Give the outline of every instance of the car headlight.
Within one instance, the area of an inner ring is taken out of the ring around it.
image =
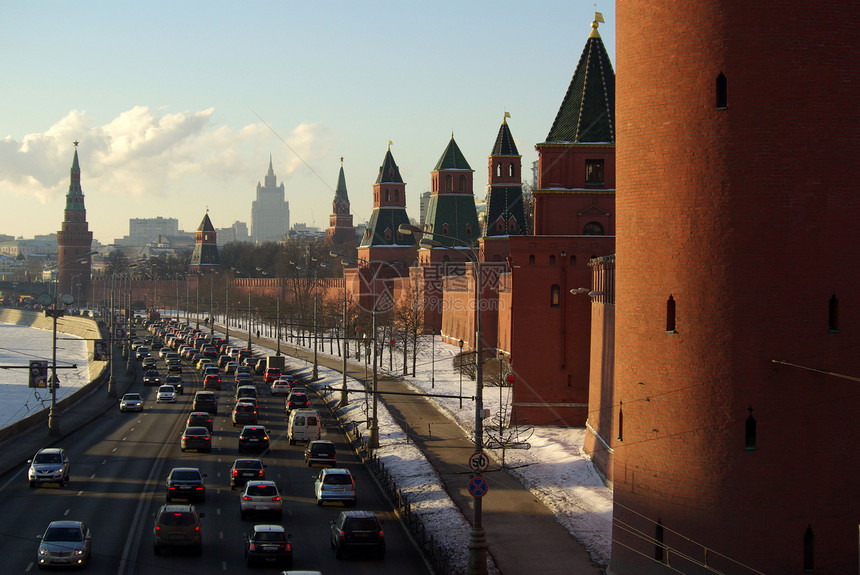
[[[74,554],[77,556],[81,556],[84,555],[84,550],[82,549],[77,549],[79,550],[75,550]]]
[[[48,553],[47,549],[43,548],[40,547],[39,551],[39,555],[42,556],[44,556],[48,554]]]

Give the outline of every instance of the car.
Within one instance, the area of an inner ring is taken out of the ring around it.
[[[190,413],[186,423],[186,427],[204,427],[208,430],[210,434],[213,432],[213,422],[212,417],[208,412],[200,411],[194,411]]]
[[[171,348],[164,346],[166,347],[162,347],[159,351],[159,356],[161,359],[165,359],[167,355],[168,354],[172,352]]]
[[[184,452],[189,449],[193,449],[199,452],[211,453],[211,436],[207,427],[203,426],[195,426],[193,427],[187,427],[184,431],[181,437],[181,451]]]
[[[201,356],[195,363],[196,370],[202,374],[207,366],[211,365],[215,365],[212,359],[204,356]]]
[[[144,369],[157,369],[157,360],[153,357],[150,356],[142,358],[141,367]]]
[[[143,381],[144,385],[161,385],[162,381],[160,373],[154,369],[145,371],[143,377]]]
[[[255,424],[258,422],[258,411],[256,406],[250,403],[237,401],[232,412],[232,421],[234,428],[238,425]]]
[[[218,411],[217,399],[213,391],[200,391],[195,393],[192,405],[192,409],[195,411],[204,411],[216,416]]]
[[[229,355],[225,354],[221,354],[218,358],[217,363],[218,367],[222,369],[224,369],[227,363],[231,361],[231,359]]]
[[[207,345],[202,348],[202,353],[207,357],[208,357],[214,361],[216,360],[218,355],[216,346],[211,345]]]
[[[295,445],[297,441],[307,441],[320,440],[322,433],[321,418],[318,410],[304,409],[290,411],[287,426],[288,441],[290,445]]]
[[[33,488],[42,483],[57,483],[61,488],[68,484],[70,475],[70,461],[64,449],[51,447],[39,450],[32,459],[28,461],[30,465],[28,472],[29,487]]]
[[[142,360],[150,355],[150,349],[146,346],[140,345],[135,351],[135,356],[138,361]]]
[[[296,409],[304,409],[310,406],[309,400],[306,394],[292,390],[286,401],[286,412]]]
[[[267,368],[264,374],[264,379],[263,377],[265,383],[270,384],[281,377],[281,370],[278,368]]]
[[[287,379],[283,376],[280,378],[272,382],[270,389],[270,394],[273,396],[278,395],[282,395],[286,396],[290,394],[291,381]]]
[[[330,547],[335,550],[336,559],[341,559],[346,551],[374,551],[378,559],[383,559],[385,554],[385,542],[382,524],[374,512],[357,510],[342,511],[337,518],[330,522]]]
[[[282,526],[261,524],[253,527],[252,531],[244,535],[245,547],[245,557],[248,566],[258,563],[277,563],[288,567],[291,566],[293,553],[291,541],[292,535],[286,533]]]
[[[247,366],[239,364],[235,369],[234,372],[237,376],[240,373],[248,374],[246,375],[251,376],[251,379],[253,379],[251,368]]]
[[[168,374],[164,380],[164,385],[173,385],[176,391],[179,395],[183,394],[184,388],[184,383],[182,378],[180,375]]]
[[[236,386],[253,385],[253,379],[251,375],[247,373],[243,372],[236,372],[234,380]]]
[[[214,375],[218,376],[220,381],[221,376],[221,372],[217,366],[213,364],[209,364],[204,368],[203,372],[202,372],[204,376],[209,375]]]
[[[136,352],[139,347],[144,345],[144,343],[142,339],[133,339],[131,343],[131,350]]]
[[[254,450],[261,451],[269,448],[269,436],[264,426],[254,425],[245,425],[239,435],[238,450],[240,453],[247,450]]]
[[[244,398],[257,398],[257,388],[253,385],[244,385],[236,387],[235,396],[236,400]]]
[[[153,553],[158,556],[164,548],[188,548],[196,555],[200,555],[202,551],[202,536],[200,519],[205,517],[205,513],[199,513],[193,504],[164,504],[157,510],[153,534]]]
[[[230,486],[231,490],[242,484],[251,479],[261,480],[265,479],[265,466],[260,459],[241,458],[234,460],[229,472],[230,478]]]
[[[240,497],[240,518],[245,519],[251,514],[265,513],[270,514],[280,520],[282,513],[282,500],[276,484],[272,481],[262,480],[248,480],[245,485]]]
[[[127,393],[120,399],[119,408],[120,412],[135,411],[143,411],[143,400],[139,393]]]
[[[224,366],[224,373],[227,374],[234,374],[235,370],[239,366],[238,362],[234,361],[228,361]]]
[[[181,361],[178,357],[176,358],[170,358],[166,360],[166,363],[168,372],[182,372],[182,366]]]
[[[221,380],[220,376],[214,375],[205,375],[203,382],[203,390],[209,389],[220,390],[221,388]]]
[[[39,536],[40,543],[38,548],[36,562],[39,568],[58,566],[75,566],[82,567],[86,565],[91,555],[92,535],[90,529],[82,521],[63,520],[51,522],[43,534]]]
[[[346,468],[328,468],[320,471],[314,485],[316,503],[320,505],[327,501],[339,501],[349,505],[355,505],[356,501],[355,483],[351,473]]]
[[[176,392],[175,388],[171,385],[162,385],[158,390],[156,398],[157,403],[165,402],[176,403]]]
[[[166,501],[171,502],[174,498],[179,498],[198,501],[205,502],[206,491],[204,479],[207,474],[202,474],[198,468],[182,467],[171,469],[166,479]]]
[[[309,442],[304,452],[304,459],[307,466],[310,467],[314,464],[330,465],[333,466],[336,464],[336,449],[333,442],[324,440],[317,440]]]

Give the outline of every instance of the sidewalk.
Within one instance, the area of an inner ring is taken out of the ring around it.
[[[501,573],[509,575],[539,571],[545,574],[602,574],[601,568],[593,564],[587,552],[556,520],[554,514],[514,477],[494,462],[484,476],[490,488],[482,500],[482,524],[485,530],[488,551]],[[400,423],[409,437],[427,457],[442,479],[445,489],[470,524],[472,520],[472,498],[467,487],[472,474],[468,466],[469,457],[475,451],[474,440],[464,435],[463,430],[432,403],[421,397],[405,395],[381,395],[378,400]],[[378,391],[415,393],[414,387],[402,379],[386,375],[378,378]],[[308,362],[313,362],[313,351],[281,341],[281,352]],[[342,372],[342,360],[318,353],[318,365]],[[360,381],[365,379],[365,366],[349,361],[347,371],[348,376]],[[253,340],[259,345],[273,349],[276,342],[262,338]]]

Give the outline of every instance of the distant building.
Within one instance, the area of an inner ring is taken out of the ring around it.
[[[341,244],[345,242],[357,242],[355,230],[353,223],[353,217],[350,211],[350,206],[343,168],[343,158],[341,158],[341,163],[335,195],[333,201],[333,209],[330,219],[330,226],[326,233],[327,239],[334,244]]]
[[[427,210],[430,202],[431,192],[426,190],[420,197],[420,207],[419,222],[419,226],[423,227],[426,221]]]
[[[271,155],[270,162],[264,185],[257,183],[256,198],[252,203],[251,224],[251,238],[254,243],[259,244],[266,242],[280,242],[284,241],[290,227],[289,203],[285,201],[285,195],[284,184],[277,185],[276,177],[273,171]]]
[[[0,242],[0,255],[4,255],[11,258],[17,258],[20,256],[26,259],[33,257],[41,259],[56,259],[58,252],[58,246],[55,238],[53,241],[16,239],[14,240]]]
[[[218,245],[224,245],[235,242],[250,242],[250,237],[247,224],[245,222],[237,221],[230,227],[218,229],[217,232]]]

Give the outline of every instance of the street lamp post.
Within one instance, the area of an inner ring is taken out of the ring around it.
[[[475,409],[475,449],[477,453],[483,453],[483,419],[484,415],[483,398],[482,339],[481,316],[481,305],[482,296],[480,283],[481,277],[481,261],[473,245],[465,242],[458,238],[432,232],[426,232],[419,227],[408,224],[401,224],[397,230],[403,234],[426,234],[456,242],[468,248],[472,257],[475,276],[475,342],[476,380]],[[467,575],[485,575],[487,571],[487,546],[485,532],[482,523],[482,497],[473,497],[473,512],[472,523],[469,536],[467,571]],[[422,239],[421,243],[428,247],[444,247],[438,241]]]
[[[66,294],[61,298],[59,294],[59,272],[67,265],[71,263],[79,263],[84,264],[89,261],[89,257],[98,253],[94,250],[82,256],[76,256],[59,262],[54,280],[54,294],[52,298],[48,296],[43,302],[47,302],[49,297],[52,302],[52,309],[45,309],[45,315],[52,318],[52,371],[50,381],[51,400],[48,417],[48,428],[51,435],[56,436],[60,434],[58,415],[56,409],[56,392],[59,382],[57,376],[56,362],[57,346],[57,318],[65,316],[65,309],[60,309],[58,305],[61,299],[64,305],[70,305],[74,300],[73,296]]]

